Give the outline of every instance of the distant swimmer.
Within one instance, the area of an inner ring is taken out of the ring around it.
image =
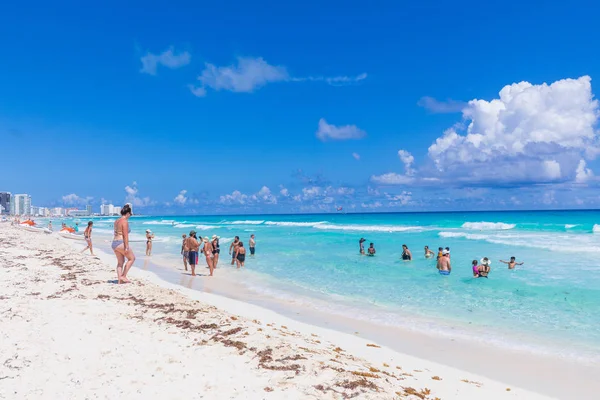
[[[84,237],[87,244],[87,247],[82,250],[81,253],[82,253],[89,249],[92,256],[94,255],[92,245],[92,237],[91,239],[93,222],[89,221],[87,226],[84,232]]]
[[[189,252],[189,248],[187,245],[187,235],[183,233],[182,237],[182,241],[181,254],[183,258],[184,267],[186,271],[188,270],[187,266],[188,262]]]
[[[430,250],[428,246],[425,246],[424,249],[424,254],[426,258],[430,258],[434,256],[435,254],[434,252]]]
[[[485,257],[481,259],[481,265],[477,265],[477,260],[473,260],[472,264],[473,274],[475,278],[483,277],[488,278],[488,275],[491,269],[490,264],[491,266],[491,261],[486,257]]]
[[[131,282],[127,279],[127,275],[132,266],[135,261],[135,256],[129,245],[129,235],[131,231],[128,221],[132,214],[131,206],[128,202],[121,210],[121,217],[114,222],[114,236],[111,246],[116,256],[118,262],[116,270],[117,270],[118,283],[127,283]],[[128,261],[125,263],[125,258]]]
[[[239,236],[235,236],[235,237],[234,241],[230,244],[229,250],[229,254],[232,256],[231,265],[235,265],[233,264],[236,263],[236,249],[239,243],[240,243]]]
[[[438,268],[440,274],[443,275],[450,275],[451,271],[451,262],[450,264],[449,254],[447,250],[443,250],[442,253],[442,257],[439,258],[437,264],[437,270]]]
[[[196,232],[192,230],[189,235],[187,239],[188,255],[188,261],[191,268],[191,272],[192,276],[196,276],[195,269],[198,262],[198,252],[200,244],[198,242],[196,238]]]
[[[407,261],[411,261],[412,259],[412,254],[408,248],[404,243],[402,246],[403,252],[401,258],[402,256],[402,260]]]
[[[516,265],[520,265],[518,266],[525,264],[522,262],[518,263],[517,261],[516,263],[516,259],[514,256],[510,258],[510,261],[506,262],[508,261],[498,260],[501,262],[508,265],[508,269],[514,269]]]
[[[365,254],[364,246],[364,242],[366,242],[366,239],[362,238],[359,241],[359,250],[360,254]]]
[[[152,242],[155,236],[150,229],[147,229],[146,232],[146,256],[150,256],[152,251]]]
[[[440,247],[438,249],[437,259],[439,260],[443,255],[443,249],[444,248]]]
[[[219,236],[215,235],[213,235],[211,239],[211,243],[212,245],[214,258],[213,259],[213,266],[215,270],[217,267],[220,255],[220,251]]]
[[[256,244],[255,235],[253,234],[251,234],[249,241],[249,246],[250,254],[251,256],[255,255],[255,248]]]
[[[246,253],[246,249],[243,246],[243,242],[240,241],[236,247],[235,254],[235,259],[237,264],[237,268],[244,267]]]
[[[374,256],[376,253],[376,249],[374,247],[374,243],[370,243],[370,245],[368,249],[368,256]],[[364,251],[363,249],[363,253],[364,255]]]

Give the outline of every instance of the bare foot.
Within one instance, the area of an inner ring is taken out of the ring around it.
[[[126,277],[122,277],[119,279],[119,283],[131,283]]]

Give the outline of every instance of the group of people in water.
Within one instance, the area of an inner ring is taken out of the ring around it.
[[[209,269],[209,276],[213,276],[214,270],[217,268],[220,256],[220,237],[214,234],[209,240],[209,236],[204,237],[198,236],[196,232],[192,230],[187,237],[184,233],[182,236],[181,254],[183,259],[184,268],[187,272],[189,263],[192,276],[196,276],[196,267],[198,263],[199,254],[204,254],[207,266]],[[232,256],[231,261],[231,265],[237,265],[238,269],[245,266],[246,250],[243,243],[238,236],[236,236],[229,247],[229,254]],[[255,255],[255,250],[256,242],[254,233],[249,238],[249,245],[250,255]]]
[[[438,249],[436,267],[440,275],[450,275],[452,270],[451,261],[450,248],[439,247]],[[487,278],[491,270],[491,260],[487,257],[483,257],[480,261],[474,260],[472,262],[472,270],[474,278]],[[370,243],[370,245],[366,252],[364,246],[366,239],[360,237],[359,242],[359,251],[361,255],[373,256],[377,253],[374,247],[374,243]],[[412,261],[413,256],[407,245],[403,244],[401,258],[404,261]],[[518,265],[523,265],[523,262],[516,262],[516,258],[512,256],[509,261],[499,260],[500,262],[508,265],[508,269],[513,269]],[[428,259],[437,255],[427,246],[424,246],[424,256]]]

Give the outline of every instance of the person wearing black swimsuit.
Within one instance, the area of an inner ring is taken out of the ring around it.
[[[403,244],[402,247],[403,251],[402,256],[402,260],[407,261],[413,260],[412,259],[412,254],[405,244]]]
[[[246,249],[243,246],[243,242],[240,241],[237,246],[236,248],[235,259],[237,264],[237,268],[244,267],[245,257],[246,253]]]
[[[219,237],[217,235],[213,235],[211,239],[212,239],[213,255],[214,256],[213,263],[214,268],[216,269],[218,264],[219,259],[220,251]]]

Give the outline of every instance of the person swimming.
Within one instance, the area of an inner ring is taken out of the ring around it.
[[[374,247],[374,243],[370,243],[370,245],[367,251],[368,251],[368,256],[374,256],[376,253],[376,249]],[[363,253],[364,255],[364,251],[363,249]]]
[[[430,258],[434,256],[434,252],[430,250],[428,246],[426,244],[425,248],[424,246],[425,258]]]
[[[507,261],[499,260],[501,262],[508,265],[508,269],[514,269],[516,265],[520,265],[519,266],[524,264],[523,262],[519,263],[516,262],[516,259],[513,255],[507,263]]]
[[[404,243],[402,246],[403,252],[401,258],[402,256],[402,260],[407,261],[411,261],[412,259],[412,254],[408,248]]]

